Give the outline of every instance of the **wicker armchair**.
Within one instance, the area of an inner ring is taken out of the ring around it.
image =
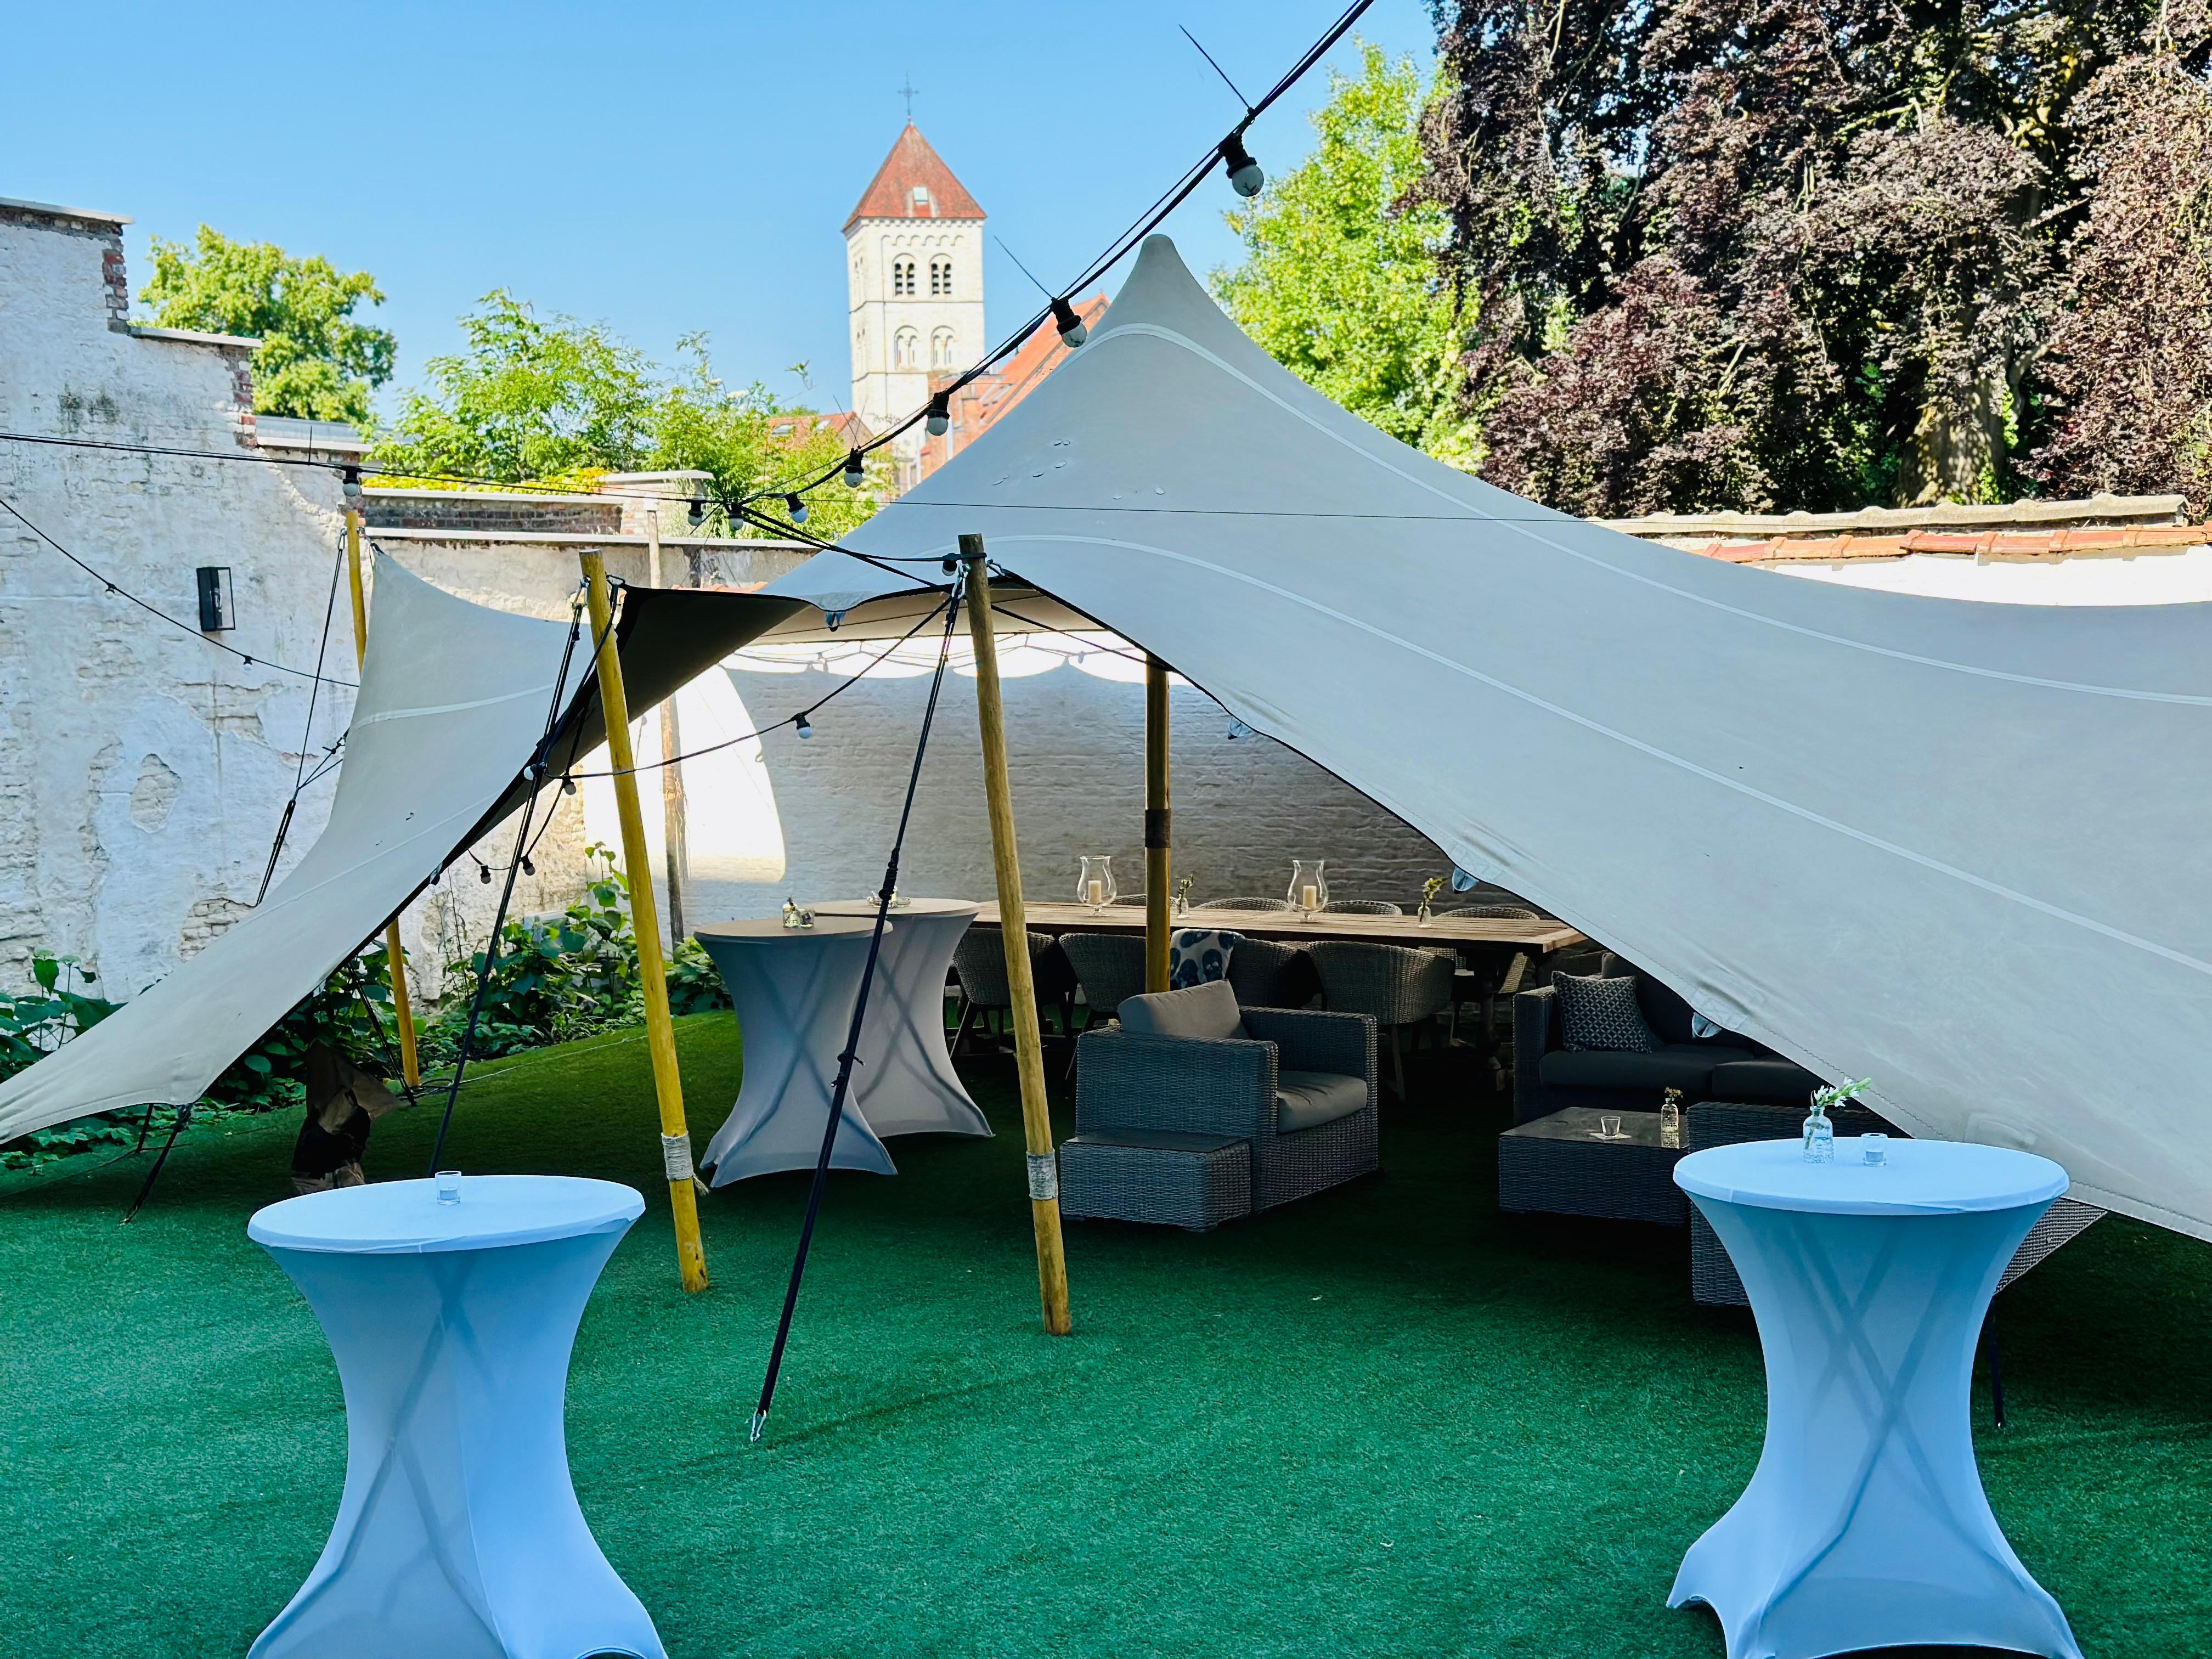
[[[1304,1009],[1321,994],[1322,986],[1306,947],[1292,943],[1243,936],[1231,952],[1225,975],[1242,1006]]]
[[[1202,905],[1192,908],[1211,910],[1285,912],[1292,908],[1285,899],[1252,896],[1231,897],[1210,901]]]
[[[1332,901],[1322,906],[1320,914],[1382,915],[1401,915],[1405,914],[1402,907],[1394,902],[1382,901],[1348,899]]]
[[[962,936],[954,951],[953,969],[962,994],[959,1019],[952,1046],[957,1054],[981,1013],[988,1028],[998,1034],[988,1018],[1011,1009],[1012,998],[1007,977],[1002,936],[999,930],[972,929]],[[1061,1031],[1070,1030],[1076,980],[1066,956],[1053,935],[1031,930],[1027,934],[1034,984],[1040,1012],[1048,1006],[1060,1007]]]
[[[1255,1212],[1306,1196],[1378,1169],[1376,1024],[1363,1015],[1249,1007],[1243,1011],[1245,1038],[1141,1036],[1116,1027],[1092,1030],[1078,1039],[1077,1136],[1199,1135],[1249,1140],[1251,1206]],[[1297,1127],[1293,1097],[1284,1092],[1286,1073],[1361,1079],[1366,1103],[1354,1111],[1305,1127]],[[1092,1204],[1084,1212],[1143,1220],[1142,1194],[1132,1191],[1126,1206]]]
[[[1395,1088],[1402,1100],[1405,1092],[1401,1029],[1426,1023],[1451,1006],[1456,960],[1449,951],[1340,940],[1319,940],[1308,946],[1330,1011],[1367,1015],[1389,1032]]]
[[[1455,971],[1451,1013],[1451,1036],[1456,1040],[1461,1008],[1467,1004],[1480,1003],[1480,1046],[1487,1051],[1494,1046],[1497,1000],[1516,994],[1521,988],[1535,955],[1532,950],[1515,950],[1503,958],[1494,951],[1484,951],[1474,966],[1462,966]],[[1486,902],[1462,905],[1434,913],[1439,918],[1462,916],[1533,921],[1541,920],[1536,910],[1519,904]]]
[[[1091,1024],[1111,1018],[1124,999],[1146,992],[1146,939],[1139,934],[1075,932],[1061,935],[1059,942],[1084,996]]]

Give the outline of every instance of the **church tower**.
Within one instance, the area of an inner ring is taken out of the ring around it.
[[[848,246],[852,363],[852,409],[872,431],[881,432],[927,403],[931,374],[968,368],[986,351],[982,258],[985,213],[909,120],[843,227]],[[917,479],[922,433],[919,425],[895,442],[902,491]]]

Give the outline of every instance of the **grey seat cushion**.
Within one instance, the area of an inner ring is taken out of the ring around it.
[[[1711,1098],[1733,1102],[1769,1102],[1796,1106],[1808,1106],[1812,1092],[1824,1085],[1817,1075],[1784,1058],[1772,1055],[1731,1061],[1714,1066],[1709,1087]]]
[[[1247,1144],[1246,1138],[1140,1127],[1120,1127],[1087,1132],[1067,1139],[1061,1146],[1136,1148],[1206,1153]]]
[[[1664,1044],[1650,1052],[1608,1050],[1558,1050],[1544,1054],[1539,1065],[1539,1075],[1545,1087],[1649,1091],[1653,1096],[1653,1109],[1656,1109],[1660,1091],[1673,1086],[1693,1098],[1707,1094],[1716,1066],[1725,1062],[1757,1063],[1751,1050],[1703,1042]]]
[[[1122,1030],[1134,1034],[1185,1038],[1245,1038],[1247,1035],[1236,995],[1226,981],[1215,980],[1180,989],[1129,997],[1121,1003],[1118,1011]]]
[[[1368,1086],[1363,1079],[1328,1073],[1284,1070],[1278,1073],[1277,1129],[1283,1133],[1313,1127],[1350,1115],[1368,1107]]]

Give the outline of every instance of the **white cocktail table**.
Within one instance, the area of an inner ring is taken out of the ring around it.
[[[740,1096],[700,1160],[714,1188],[767,1173],[815,1168],[830,1103],[831,1094],[873,931],[872,921],[819,915],[811,927],[787,928],[780,919],[724,922],[697,929],[695,936],[712,957],[732,1001],[744,1043]],[[896,1169],[881,1139],[849,1093],[834,1143],[831,1167],[894,1174]]]
[[[330,1540],[303,1586],[250,1649],[250,1659],[564,1659],[606,1653],[665,1659],[650,1617],[602,1555],[577,1506],[567,1462],[562,1416],[568,1364],[581,1314],[605,1262],[644,1206],[635,1190],[602,1181],[544,1176],[466,1176],[458,1204],[439,1204],[431,1180],[389,1182],[300,1196],[259,1210],[247,1229],[304,1293],[327,1338],[342,1379],[348,1419],[349,1467]]]
[[[954,951],[981,908],[977,902],[916,897],[895,902],[861,1038],[852,1091],[868,1124],[880,1137],[933,1132],[988,1137],[994,1133],[957,1074],[948,1050],[945,1018],[945,988]],[[823,902],[812,907],[817,916],[875,918],[876,900]]]
[[[1858,1650],[1923,1644],[1987,1647],[2073,1659],[2081,1654],[2063,1611],[2017,1559],[1989,1508],[1974,1459],[1969,1405],[1973,1357],[1985,1312],[2004,1268],[2034,1222],[2069,1184],[2057,1164],[2023,1152],[1974,1145],[1892,1139],[1883,1166],[1865,1165],[1858,1138],[1838,1138],[1833,1164],[1807,1164],[1798,1141],[1760,1141],[1698,1151],[1677,1164],[1674,1177],[1712,1224],[1744,1281],[1764,1349],[1769,1399],[1765,1443],[1754,1475],[1739,1501],[1686,1554],[1668,1603],[1704,1601],[1720,1617],[1730,1659],[1808,1659]]]

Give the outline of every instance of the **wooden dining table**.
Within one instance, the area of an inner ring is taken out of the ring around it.
[[[1425,925],[1414,915],[1387,915],[1334,912],[1262,911],[1194,908],[1172,921],[1172,928],[1223,929],[1258,937],[1304,940],[1340,939],[1455,950],[1505,949],[1528,951],[1540,957],[1586,942],[1585,934],[1555,919],[1523,920],[1477,915],[1435,915]],[[1102,932],[1142,933],[1146,927],[1143,907],[1109,905],[1096,910],[1080,903],[1029,903],[1024,908],[1028,927],[1042,933]],[[1000,924],[999,905],[991,902],[981,905],[974,926],[996,928]]]

